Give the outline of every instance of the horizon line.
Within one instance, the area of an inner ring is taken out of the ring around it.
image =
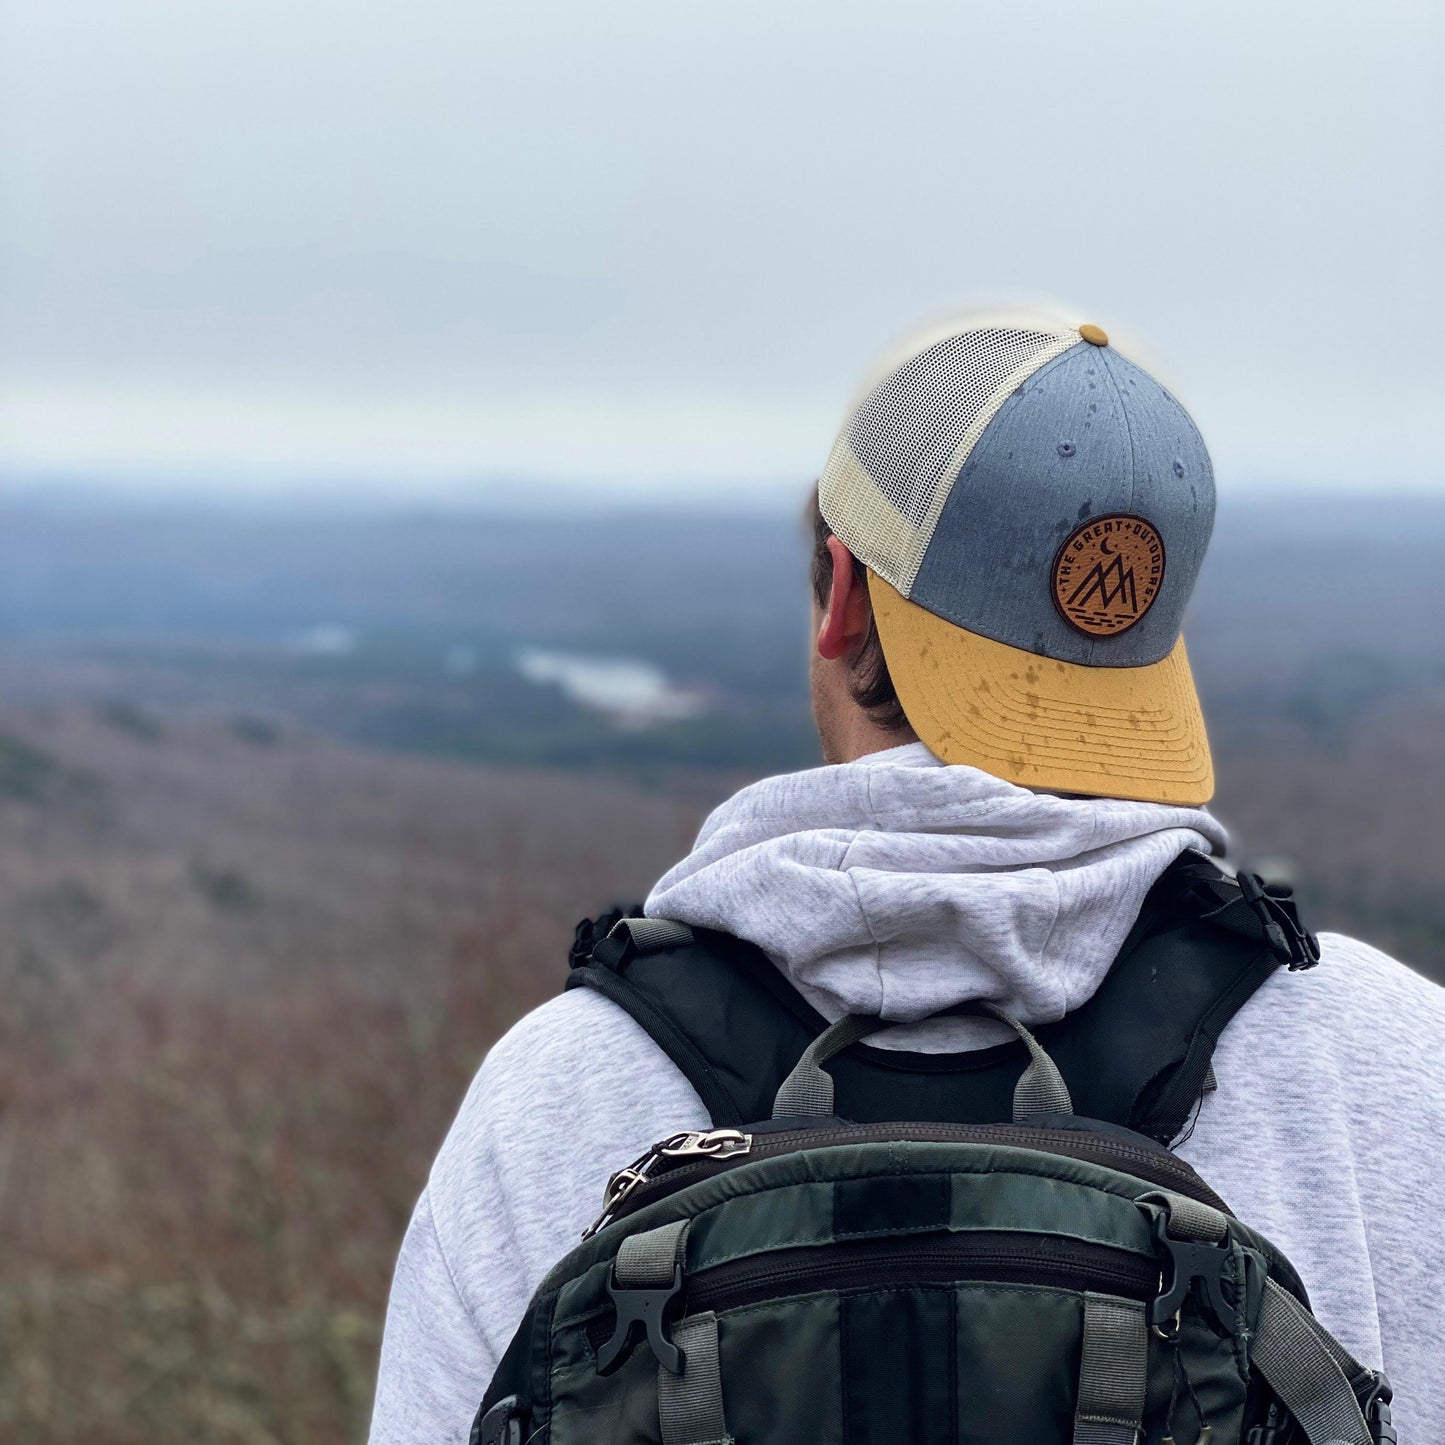
[[[314,487],[286,476],[243,484],[95,476],[92,472],[37,472],[18,478],[0,473],[0,510],[18,506],[40,511],[179,509],[189,511],[289,515],[353,513],[554,518],[563,513],[575,517],[637,514],[686,517],[792,515],[805,505],[812,480],[712,481],[696,478],[671,490],[657,484],[513,475],[455,479],[442,485],[332,478]],[[1445,503],[1445,483],[1384,486],[1363,482],[1355,486],[1311,483],[1299,478],[1263,477],[1219,485],[1217,498],[1222,506],[1280,505],[1307,500],[1313,505]]]

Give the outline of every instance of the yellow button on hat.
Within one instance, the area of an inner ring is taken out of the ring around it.
[[[1078,326],[1078,333],[1083,340],[1094,346],[1103,347],[1108,344],[1108,337],[1104,330],[1096,325],[1086,323]]]

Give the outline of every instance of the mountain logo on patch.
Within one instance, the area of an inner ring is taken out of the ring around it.
[[[1139,622],[1157,600],[1164,579],[1165,549],[1157,530],[1146,519],[1130,514],[1109,514],[1084,522],[1067,537],[1055,556],[1052,574],[1052,595],[1057,610],[1070,625],[1087,636],[1103,638],[1120,635]]]

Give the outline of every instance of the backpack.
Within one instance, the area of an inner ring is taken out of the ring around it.
[[[1286,891],[1225,874],[1200,853],[1186,853],[1159,878],[1100,990],[1080,1010],[1031,1032],[989,1003],[970,1007],[1011,1026],[1017,1042],[955,1055],[909,1054],[865,1045],[883,1022],[851,1015],[829,1026],[753,944],[625,910],[579,925],[568,987],[593,987],[631,1013],[690,1080],[712,1115],[712,1129],[668,1137],[611,1178],[598,1222],[543,1281],[498,1368],[471,1429],[471,1445],[1239,1445],[1394,1445],[1388,1380],[1358,1363],[1312,1318],[1304,1285],[1287,1259],[1170,1151],[1211,1086],[1213,1047],[1232,1015],[1278,967],[1310,968],[1320,955]]]

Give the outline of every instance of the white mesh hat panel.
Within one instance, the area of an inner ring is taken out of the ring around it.
[[[931,334],[862,394],[846,421],[819,481],[820,509],[834,532],[856,556],[908,597],[944,503],[972,447],[1008,395],[1033,372],[1081,340],[1076,328],[1048,317],[1011,324],[998,318],[977,318]]]

